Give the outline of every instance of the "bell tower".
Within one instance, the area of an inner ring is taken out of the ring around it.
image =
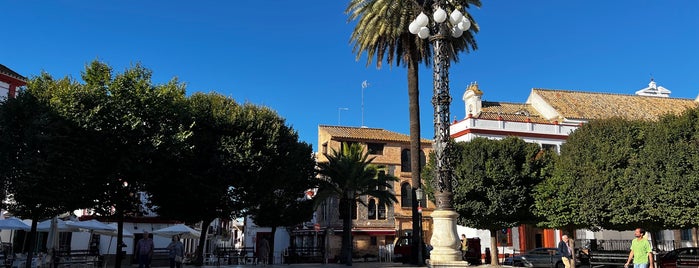
[[[482,98],[483,92],[479,88],[477,82],[473,82],[468,85],[466,90],[462,98],[465,104],[465,117],[469,117],[469,115],[477,115],[481,112],[482,106]]]

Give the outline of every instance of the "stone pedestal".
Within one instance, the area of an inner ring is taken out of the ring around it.
[[[467,262],[461,260],[460,242],[457,231],[456,224],[456,219],[459,214],[454,211],[437,209],[431,215],[433,222],[433,232],[431,240],[431,245],[434,247],[430,253],[429,267],[459,267],[468,266]]]

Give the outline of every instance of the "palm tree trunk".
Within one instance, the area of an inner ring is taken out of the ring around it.
[[[418,201],[415,194],[415,190],[421,187],[421,172],[420,153],[421,149],[420,138],[420,117],[419,98],[418,75],[418,61],[410,41],[413,36],[404,37],[404,42],[406,45],[406,55],[409,55],[407,72],[408,76],[408,84],[410,128],[410,147],[412,198],[412,218],[413,240],[412,258],[411,260],[413,264],[422,264],[421,255],[421,240],[420,219],[418,213]]]
[[[351,266],[352,264],[352,237],[351,233],[352,227],[352,211],[353,205],[351,204],[352,200],[345,198],[345,202],[347,209],[345,216],[343,219],[343,229],[342,250],[342,254],[341,258],[346,265]]]

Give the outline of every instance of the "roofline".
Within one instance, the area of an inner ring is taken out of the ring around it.
[[[570,93],[578,93],[601,95],[613,95],[631,97],[647,98],[648,97],[659,97],[657,96],[646,96],[631,94],[615,93],[605,92],[601,92],[581,91],[583,90],[578,91],[574,90],[558,89],[535,88],[534,88],[532,88],[533,92],[534,90],[547,91],[558,91]],[[665,99],[669,99],[686,100],[695,101],[694,99],[688,98],[663,97],[661,97]]]
[[[4,67],[2,68],[0,68],[0,74],[2,74],[12,78],[14,78],[26,83],[27,82],[27,78],[23,76],[11,69],[4,65],[0,64],[0,67]],[[1,70],[5,69],[9,71],[10,72],[4,72]]]

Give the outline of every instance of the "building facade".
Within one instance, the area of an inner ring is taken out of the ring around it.
[[[21,75],[7,67],[1,64],[0,65],[0,99],[8,98],[9,97],[11,98],[15,96],[18,88],[25,86],[27,82],[27,78]]]
[[[483,101],[484,92],[475,83],[468,86],[463,96],[465,114],[464,119],[456,121],[450,126],[451,136],[457,141],[467,142],[479,137],[494,139],[500,139],[510,136],[516,136],[528,142],[539,144],[542,148],[560,151],[560,147],[575,130],[591,120],[603,119],[618,117],[630,120],[656,120],[664,114],[679,114],[686,110],[699,106],[697,100],[670,97],[670,91],[651,80],[647,87],[637,91],[633,95],[533,88],[525,103],[516,103]],[[555,247],[561,234],[559,230],[541,229],[527,224],[507,231],[507,243],[503,245],[507,252],[521,252],[537,247]],[[589,239],[593,239],[596,234],[592,232],[577,232]],[[604,233],[597,236],[605,237]],[[611,237],[613,233],[605,235]]]
[[[369,152],[369,156],[374,158],[373,164],[385,167],[387,174],[392,175],[398,178],[391,189],[398,199],[398,203],[382,206],[369,196],[360,197],[366,206],[359,204],[353,214],[353,227],[352,231],[354,247],[354,256],[377,256],[380,246],[393,244],[396,238],[408,234],[412,234],[412,212],[410,143],[408,135],[398,133],[376,128],[336,126],[320,125],[318,129],[318,137],[319,151],[316,156],[318,162],[327,162],[326,154],[332,154],[333,149],[339,151],[344,143],[359,143]],[[315,220],[320,230],[321,238],[320,244],[326,243],[328,254],[330,259],[340,255],[342,232],[342,221],[339,215],[339,200],[330,200],[318,208]],[[430,215],[435,206],[431,201],[421,203],[423,210],[423,225],[424,241],[428,243],[431,237],[432,223]],[[426,162],[426,158],[432,149],[431,140],[421,139],[421,160],[423,167]]]

